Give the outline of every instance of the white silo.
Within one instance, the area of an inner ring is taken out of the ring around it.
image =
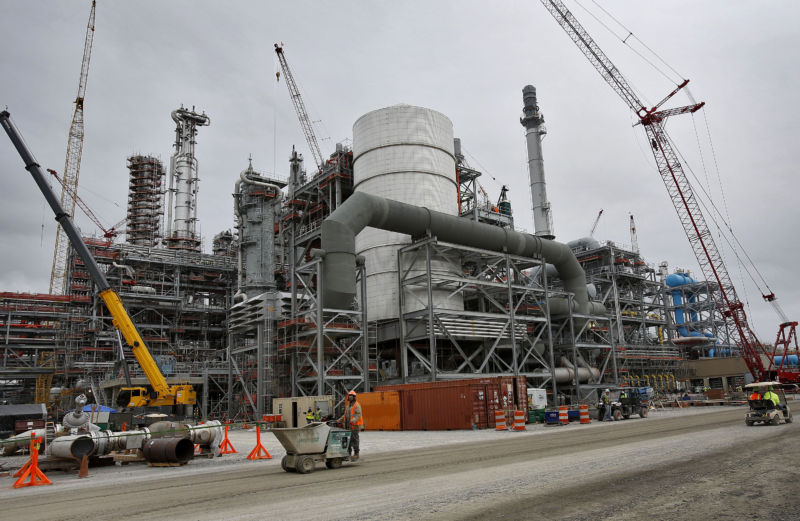
[[[354,182],[355,190],[457,216],[458,196],[453,145],[453,124],[445,115],[427,108],[405,105],[396,105],[367,113],[356,121],[353,128]],[[406,235],[366,227],[356,238],[356,252],[366,259],[367,285],[367,304],[369,320],[395,319],[398,314],[398,285],[397,250],[411,242],[411,238]],[[454,296],[448,291],[434,290],[433,299],[435,308],[463,310],[463,299],[460,293]],[[427,288],[419,286],[405,290],[405,311],[412,311],[424,308],[427,304]],[[460,266],[445,260],[433,258],[432,272],[460,276]],[[425,270],[425,261],[423,257],[408,275],[413,276]]]

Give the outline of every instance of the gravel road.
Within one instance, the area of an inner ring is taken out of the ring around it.
[[[146,477],[146,471],[126,479],[97,479],[59,481],[55,486],[0,491],[3,519],[88,519],[253,520],[268,519],[295,520],[397,520],[448,519],[503,520],[532,518],[585,520],[610,519],[800,519],[800,502],[797,485],[800,479],[800,453],[791,442],[797,439],[800,424],[745,427],[743,408],[731,408],[700,414],[675,414],[665,418],[546,428],[526,434],[481,432],[479,442],[445,443],[416,449],[369,452],[364,444],[362,461],[334,471],[321,468],[309,475],[283,473],[276,460],[211,467],[202,470],[166,469]],[[397,447],[412,433],[367,433],[362,438],[393,438]],[[448,433],[430,433],[433,439]],[[455,439],[463,439],[462,433],[453,433]]]

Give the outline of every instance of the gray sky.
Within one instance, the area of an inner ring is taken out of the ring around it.
[[[587,234],[600,207],[605,210],[595,237],[629,244],[628,213],[635,214],[641,250],[649,262],[699,270],[653,162],[641,129],[621,102],[538,1],[331,1],[257,2],[100,0],[97,9],[96,31],[85,104],[85,137],[78,193],[109,226],[124,217],[127,192],[126,158],[132,153],[155,154],[168,163],[175,129],[169,112],[182,104],[208,112],[212,125],[199,129],[197,151],[200,172],[199,217],[207,251],[214,233],[233,226],[231,191],[236,177],[252,153],[255,169],[284,176],[292,144],[311,159],[283,82],[276,84],[273,42],[284,42],[286,54],[318,130],[324,154],[337,142],[351,138],[352,123],[366,111],[402,102],[436,109],[450,117],[474,168],[485,171],[483,186],[496,198],[501,184],[509,185],[517,226],[532,230],[523,127],[519,123],[522,86],[534,84],[549,133],[544,142],[545,166],[557,240],[567,241]],[[655,2],[608,0],[602,4],[691,83],[691,93],[704,102],[725,197],[721,199],[703,113],[675,119],[667,128],[700,180],[729,212],[731,224],[791,318],[800,318],[800,283],[796,274],[798,209],[792,175],[799,126],[794,99],[800,88],[798,65],[800,3],[789,0],[769,3],[727,0]],[[6,106],[41,165],[62,172],[90,1],[31,2],[0,0],[4,32],[0,63],[0,106]],[[0,236],[3,246],[0,291],[47,291],[55,232],[53,217],[7,138],[0,138]],[[674,86],[571,1],[570,8],[632,84],[652,103]],[[773,342],[778,320],[729,253],[728,266],[762,341]],[[77,222],[88,235],[95,227],[78,211]],[[590,0],[580,0],[592,13],[602,14]],[[698,154],[698,140],[703,148],[707,175]],[[682,94],[674,104],[690,103]]]

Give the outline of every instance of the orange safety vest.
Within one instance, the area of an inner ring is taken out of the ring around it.
[[[355,414],[355,409],[357,405],[360,409],[360,405],[356,400],[349,409],[349,422],[350,426],[359,426],[363,425],[363,412],[358,421],[354,421],[353,418]]]
[[[755,392],[751,394],[749,398],[751,400],[759,400],[761,399],[761,395],[757,392]]]

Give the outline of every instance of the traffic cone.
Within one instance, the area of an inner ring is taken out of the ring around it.
[[[88,477],[89,473],[88,472],[88,455],[85,454],[82,456],[78,478],[83,478]]]
[[[228,434],[229,426],[225,425],[225,436],[223,441],[220,446],[220,455],[237,453],[237,452],[228,438]]]
[[[260,426],[257,425],[256,436],[257,441],[256,445],[252,450],[246,458],[252,460],[267,459],[271,459],[271,456],[262,444],[261,441],[261,435]]]
[[[52,483],[38,467],[38,444],[41,443],[41,438],[36,439],[35,444],[32,437],[31,450],[31,455],[30,464],[27,468],[21,475],[18,480],[14,483],[13,488],[19,488],[27,486],[33,486],[50,485]],[[26,484],[25,480],[29,478],[30,479]]]

